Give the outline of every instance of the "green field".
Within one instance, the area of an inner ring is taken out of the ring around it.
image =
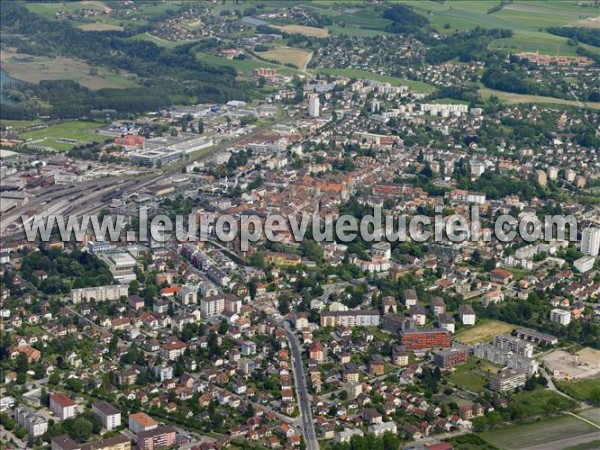
[[[483,343],[491,341],[498,334],[510,333],[516,326],[500,321],[491,320],[489,321],[482,322],[472,328],[468,328],[456,335],[455,339],[463,343],[468,344]]]
[[[42,124],[42,122],[38,120],[12,120],[0,119],[0,126],[5,127],[9,127],[13,131],[18,131],[30,127],[34,125]]]
[[[479,92],[482,98],[486,99],[493,95],[497,97],[502,101],[509,104],[529,103],[552,104],[579,107],[578,103],[574,100],[569,100],[550,97],[531,95],[512,93],[501,91],[485,88],[480,88]],[[592,109],[600,109],[600,102],[585,102],[585,106]]]
[[[103,142],[107,137],[99,135],[93,132],[100,127],[100,124],[94,122],[72,121],[67,121],[42,129],[20,134],[19,137],[24,140],[30,140],[29,144],[51,147],[58,151],[64,151],[69,150],[77,145],[94,142]]]
[[[384,75],[382,75],[366,71],[355,69],[334,68],[336,69],[313,69],[310,71],[339,76],[361,79],[369,79],[384,82],[388,82],[395,86],[404,85],[416,91],[428,93],[434,92],[436,87],[423,82],[410,80]]]
[[[91,75],[92,66],[81,60],[59,56],[53,57],[39,56],[17,53],[6,50],[1,50],[0,55],[3,70],[13,78],[31,83],[38,83],[43,80],[51,80],[68,79],[73,80],[86,87],[93,90],[107,88],[126,88],[138,86],[133,75],[124,71],[118,73],[102,66],[96,67],[97,74]]]
[[[498,12],[487,14],[488,9],[499,4],[499,1],[475,0],[465,0],[447,1],[442,4],[431,1],[404,0],[400,2],[410,5],[429,19],[432,25],[441,31],[450,31],[462,29],[471,29],[477,26],[485,28],[502,28],[514,31],[514,37],[494,41],[493,47],[506,50],[535,51],[551,54],[575,55],[575,48],[567,46],[567,39],[550,34],[542,29],[551,26],[563,26],[574,23],[584,17],[598,16],[598,10],[593,8],[578,8],[573,6],[574,2],[544,1],[515,1]]]
[[[517,450],[537,445],[540,446],[564,439],[573,438],[586,435],[591,434],[598,430],[592,426],[576,418],[569,416],[563,416],[558,418],[542,421],[536,423],[487,432],[477,434],[491,444],[503,450]]]
[[[481,372],[487,372],[488,369],[480,370],[477,359],[471,358],[467,363],[456,366],[455,370],[448,378],[448,380],[459,388],[478,393],[483,391],[487,384],[487,379]]]
[[[600,440],[596,440],[594,441],[580,444],[566,448],[565,450],[597,450],[600,446]]]
[[[133,36],[129,39],[136,40],[144,40],[152,42],[159,46],[167,48],[174,48],[180,45],[186,44],[194,41],[193,40],[181,41],[171,41],[157,37],[147,33],[141,33]]]
[[[571,382],[567,381],[556,381],[555,384],[561,391],[574,398],[583,401],[588,401],[593,399],[600,404],[600,379],[586,379],[588,380],[583,380]]]

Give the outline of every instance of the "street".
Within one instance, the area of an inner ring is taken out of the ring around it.
[[[291,351],[292,365],[297,394],[301,413],[302,423],[302,428],[307,450],[319,450],[319,445],[316,436],[312,414],[310,397],[307,390],[306,381],[301,354],[300,345],[296,336],[291,329],[289,324],[286,320],[284,326],[287,333]]]

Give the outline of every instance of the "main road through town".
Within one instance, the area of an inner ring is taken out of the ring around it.
[[[297,393],[301,414],[303,432],[307,450],[319,450],[319,444],[316,435],[309,396],[307,390],[306,379],[301,354],[300,345],[296,336],[291,329],[287,320],[284,324],[290,345],[292,361],[292,365]]]

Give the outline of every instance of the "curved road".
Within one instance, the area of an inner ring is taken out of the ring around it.
[[[306,381],[301,354],[300,345],[296,336],[291,329],[287,320],[284,325],[290,345],[295,384],[301,413],[302,427],[307,450],[319,450],[319,444],[316,435],[309,396],[307,390]]]

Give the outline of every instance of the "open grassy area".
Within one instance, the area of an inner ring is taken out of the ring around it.
[[[418,12],[426,16],[434,27],[446,32],[456,30],[472,29],[478,26],[485,28],[502,28],[514,31],[514,37],[494,41],[493,47],[507,50],[534,51],[551,54],[575,55],[575,48],[567,45],[567,39],[544,31],[545,27],[570,25],[582,19],[597,16],[599,12],[593,8],[581,8],[574,6],[575,2],[518,0],[506,5],[501,10],[491,14],[487,13],[490,8],[499,5],[498,1],[479,0],[481,1],[465,0],[447,1],[442,4],[437,2],[421,0],[403,0],[402,2],[410,5]]]
[[[42,122],[38,120],[12,120],[0,119],[0,126],[9,128],[13,131],[18,131],[35,125],[42,124]]]
[[[259,60],[255,58],[251,57],[241,60],[223,58],[221,57],[202,52],[196,52],[196,58],[204,62],[218,66],[229,66],[235,68],[238,73],[247,75],[251,73],[253,69],[265,67],[270,67],[277,68],[280,73],[287,74],[301,73],[296,69]]]
[[[562,381],[556,380],[555,383],[558,389],[559,389],[568,395],[576,399],[583,401],[589,401],[593,399],[598,402],[600,402],[600,379],[597,378],[583,380],[570,382],[568,381]],[[597,410],[597,415],[600,416],[600,410]]]
[[[483,375],[487,373],[487,367],[482,369],[481,367],[481,361],[475,358],[471,358],[467,363],[456,366],[454,372],[449,376],[448,380],[459,388],[478,393],[484,390],[488,382],[486,376]],[[495,372],[494,367],[490,370]]]
[[[366,71],[355,69],[345,69],[343,68],[327,69],[318,68],[320,69],[312,69],[312,71],[321,73],[352,78],[363,79],[369,79],[377,81],[388,82],[395,86],[404,85],[415,91],[421,92],[430,93],[435,91],[435,87],[423,82],[410,80],[384,75],[382,75]]]
[[[311,52],[306,50],[289,47],[278,47],[266,52],[261,52],[257,54],[266,59],[277,61],[282,64],[292,64],[300,69],[304,69],[310,58]]]
[[[485,88],[481,88],[479,92],[482,98],[486,99],[493,95],[497,97],[502,101],[509,104],[530,103],[551,104],[572,106],[575,107],[579,107],[578,103],[574,100],[561,99],[550,97],[512,93]],[[600,102],[585,102],[584,105],[589,108],[596,109],[600,109]]]
[[[460,333],[455,336],[456,340],[465,344],[485,343],[490,341],[498,334],[510,333],[516,326],[504,322],[492,320],[479,324]]]
[[[597,450],[600,446],[600,440],[595,440],[593,441],[572,446],[571,446],[565,449],[566,450]]]
[[[104,67],[97,67],[97,75],[91,75],[90,71],[92,67],[85,62],[61,56],[54,58],[21,54],[6,50],[1,50],[0,57],[2,67],[12,78],[36,84],[42,80],[49,80],[68,79],[73,80],[84,86],[94,90],[105,88],[125,88],[138,86],[131,75],[123,72],[118,73],[112,72]]]
[[[529,447],[547,445],[553,442],[571,438],[575,438],[593,433],[598,430],[592,426],[576,418],[569,416],[561,417],[520,426],[480,433],[478,435],[491,444],[503,450],[517,450]],[[548,446],[548,448],[560,448],[555,446]]]
[[[187,44],[195,41],[193,40],[170,41],[147,33],[141,33],[133,36],[129,39],[136,40],[146,40],[154,43],[159,46],[167,48],[174,48],[180,45]]]
[[[20,134],[19,137],[25,140],[31,140],[30,143],[42,146],[51,147],[58,151],[64,151],[69,150],[75,146],[96,141],[99,142],[105,141],[106,137],[93,132],[100,127],[100,124],[94,122],[74,121],[66,121],[41,129]]]

